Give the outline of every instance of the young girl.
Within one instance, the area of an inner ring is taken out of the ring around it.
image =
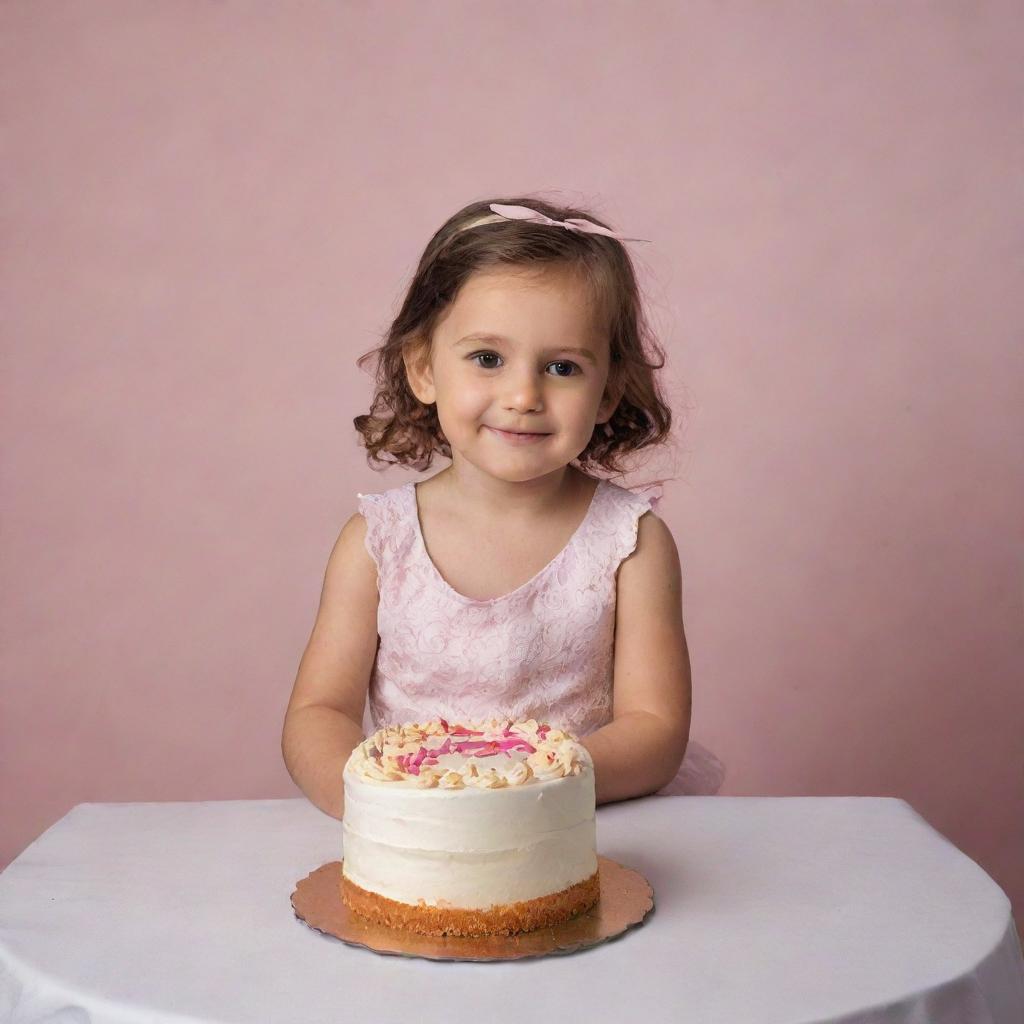
[[[598,803],[660,791],[714,792],[721,780],[713,756],[688,744],[691,709],[690,669],[681,611],[681,574],[676,546],[667,525],[652,512],[658,489],[627,490],[590,470],[620,471],[622,457],[666,440],[672,419],[654,378],[664,361],[643,320],[638,288],[624,240],[587,212],[528,198],[474,202],[450,218],[429,242],[397,317],[376,355],[376,389],[370,413],[354,419],[370,460],[427,469],[438,452],[451,463],[428,479],[359,497],[358,511],[344,524],[328,561],[318,615],[301,661],[284,722],[281,748],[291,777],[314,804],[337,818],[343,814],[342,770],[354,746],[380,725],[442,717],[455,721],[496,717],[533,718],[575,731],[593,757]]]

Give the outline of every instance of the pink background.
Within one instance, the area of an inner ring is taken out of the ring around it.
[[[1024,351],[1021,342],[1023,36],[1019,4],[987,2],[486,3],[18,2],[2,6],[4,327],[2,864],[78,802],[296,796],[278,753],[282,713],[315,612],[327,554],[359,491],[382,490],[410,476],[367,469],[350,421],[368,405],[369,383],[353,361],[378,341],[427,238],[461,204],[490,194],[559,189],[654,245],[634,246],[656,326],[669,349],[669,389],[684,429],[677,450],[636,479],[676,471],[662,510],[681,547],[695,685],[694,735],[729,764],[724,794],[858,794],[902,796],[985,869],[1024,907],[1024,665],[1022,580]]]

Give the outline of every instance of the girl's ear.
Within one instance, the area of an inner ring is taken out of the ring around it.
[[[425,405],[433,404],[436,400],[436,395],[432,371],[429,358],[430,352],[429,344],[422,341],[409,342],[403,348],[402,357],[410,387],[417,399]]]
[[[618,379],[614,380],[609,379],[606,385],[603,397],[598,407],[595,423],[600,424],[608,422],[614,413],[624,393],[624,382]]]

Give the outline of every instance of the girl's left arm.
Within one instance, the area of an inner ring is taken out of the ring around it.
[[[682,616],[682,586],[679,556],[672,534],[662,520],[649,511],[639,518],[636,548],[618,568],[613,679],[613,721],[580,740],[594,759],[597,804],[650,794],[673,779],[682,761],[688,741],[691,716],[691,674]]]

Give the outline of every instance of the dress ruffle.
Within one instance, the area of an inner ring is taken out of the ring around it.
[[[682,763],[675,777],[668,784],[657,791],[655,795],[714,795],[720,791],[726,775],[726,766],[713,752],[695,741],[690,740]]]
[[[649,483],[635,486],[628,488],[632,493],[648,500],[652,510],[656,510],[664,495],[663,493],[664,489],[662,481],[654,481]]]

